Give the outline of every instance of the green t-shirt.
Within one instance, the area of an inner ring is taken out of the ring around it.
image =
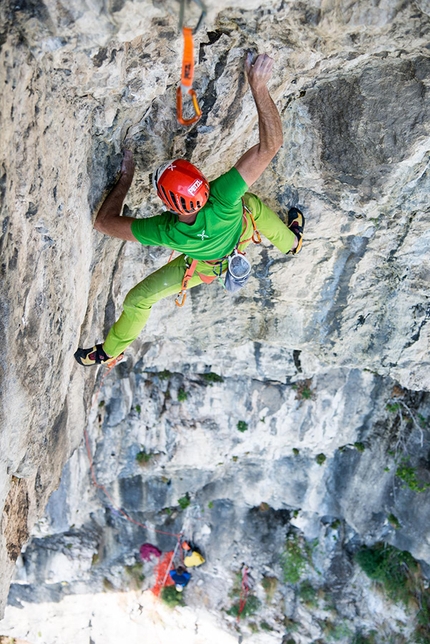
[[[210,183],[210,192],[208,201],[198,213],[195,222],[190,225],[179,221],[177,215],[168,211],[158,216],[134,220],[131,226],[132,233],[136,239],[144,245],[163,246],[176,250],[198,260],[210,260],[219,259],[232,252],[239,238],[242,228],[242,205],[241,198],[247,190],[247,186],[237,169],[233,168]]]

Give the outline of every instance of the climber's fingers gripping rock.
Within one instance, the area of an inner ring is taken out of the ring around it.
[[[249,83],[252,90],[257,90],[263,86],[266,86],[268,81],[271,78],[274,61],[271,57],[266,54],[259,54],[256,59],[252,62],[253,54],[248,52],[245,64],[245,67]]]

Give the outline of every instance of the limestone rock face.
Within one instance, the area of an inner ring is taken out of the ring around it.
[[[61,2],[4,1],[0,8],[1,97],[0,102],[1,305],[0,324],[2,334],[0,468],[0,614],[19,552],[58,484],[64,465],[72,457],[47,514],[47,531],[37,528],[39,541],[49,532],[61,557],[52,566],[54,582],[85,580],[96,548],[106,531],[105,502],[88,489],[88,464],[81,444],[84,427],[89,427],[101,480],[115,490],[115,500],[142,514],[142,521],[167,522],[159,513],[188,491],[197,509],[214,502],[207,532],[198,533],[215,560],[228,555],[223,525],[238,524],[233,540],[251,557],[253,545],[245,539],[249,525],[262,525],[260,503],[267,504],[276,535],[272,545],[275,553],[292,524],[308,538],[325,538],[328,515],[345,523],[340,542],[386,540],[430,564],[427,493],[403,488],[395,474],[401,458],[408,458],[423,486],[427,481],[429,361],[429,145],[430,11],[426,0],[340,3],[336,0],[276,2],[208,2],[208,16],[195,38],[196,65],[195,86],[204,116],[190,129],[177,125],[174,102],[182,52],[177,1],[122,0]],[[246,50],[267,51],[276,61],[270,87],[282,117],[285,143],[253,190],[279,214],[297,204],[306,214],[306,237],[298,257],[283,256],[266,241],[248,251],[255,270],[245,289],[231,298],[218,284],[193,290],[181,311],[169,299],[155,307],[143,336],[127,351],[127,360],[110,375],[102,395],[106,405],[97,415],[91,398],[100,379],[75,365],[73,350],[103,339],[129,288],[168,260],[169,251],[103,237],[92,229],[96,209],[117,177],[123,145],[132,149],[138,167],[125,212],[137,217],[158,214],[161,205],[151,190],[149,174],[163,160],[182,155],[197,164],[211,180],[230,167],[257,139],[257,114],[242,70]],[[49,567],[32,540],[22,579],[30,587]],[[139,470],[134,457],[141,447],[157,455],[145,470]],[[350,565],[344,546],[337,569],[327,553],[325,571],[344,570]],[[107,547],[104,574],[120,552]],[[185,9],[191,25],[197,21],[198,7],[193,3]],[[202,375],[214,372],[225,379],[210,387]],[[74,533],[71,526],[92,528],[87,541]],[[145,535],[134,533],[121,543],[131,548]],[[391,513],[401,522],[397,531],[386,520]],[[71,552],[76,550],[77,570],[68,569]],[[191,398],[178,403],[180,385]],[[275,568],[275,555],[259,562]],[[242,434],[236,427],[240,420],[248,425]],[[164,369],[175,375],[158,381]],[[314,459],[323,453],[327,461],[319,465]],[[80,508],[78,489],[86,501]],[[243,559],[238,545],[235,562]]]

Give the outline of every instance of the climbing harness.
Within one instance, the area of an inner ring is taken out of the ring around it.
[[[220,259],[214,260],[204,260],[204,263],[213,266],[213,276],[208,276],[198,273],[204,283],[210,283],[217,279],[228,292],[235,292],[244,286],[250,277],[251,271],[251,265],[247,258],[245,258],[245,253],[239,250],[240,245],[250,241],[256,244],[261,244],[261,236],[257,228],[255,220],[252,213],[247,207],[242,198],[244,229],[232,253]],[[181,286],[181,290],[175,300],[175,304],[179,307],[183,307],[186,301],[188,283],[194,275],[198,260],[186,257],[186,261],[191,260],[186,269]],[[246,239],[242,239],[242,235],[246,229],[248,221],[246,216],[249,215],[253,229],[253,233],[251,237]],[[223,263],[227,260],[228,262],[226,275],[224,283],[221,278],[222,273],[226,270]],[[171,261],[173,252],[168,260]]]
[[[185,126],[189,126],[197,122],[201,116],[201,111],[196,93],[193,88],[194,68],[194,51],[193,36],[197,31],[206,13],[206,8],[201,0],[194,0],[201,9],[201,14],[197,24],[194,30],[188,27],[183,27],[185,4],[186,0],[181,0],[179,23],[179,29],[182,30],[184,44],[182,66],[181,81],[176,92],[176,103],[177,119],[180,124]],[[195,115],[187,120],[183,115],[183,93],[188,94],[191,98]]]

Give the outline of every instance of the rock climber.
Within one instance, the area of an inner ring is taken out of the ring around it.
[[[191,574],[182,566],[178,566],[175,570],[170,571],[169,574],[171,578],[175,584],[176,590],[181,593],[185,587],[189,582],[191,578]]]
[[[148,276],[128,293],[124,301],[122,314],[109,331],[104,342],[86,349],[79,348],[74,355],[78,363],[84,366],[112,363],[139,335],[148,320],[152,306],[161,299],[180,292],[184,300],[185,289],[212,282],[225,272],[229,275],[229,259],[235,254],[242,258],[245,248],[260,231],[283,253],[297,254],[301,249],[305,221],[302,213],[294,207],[280,217],[248,189],[263,173],[283,143],[283,136],[280,115],[270,95],[267,84],[272,74],[274,60],[266,54],[260,54],[254,60],[249,52],[245,61],[245,70],[258,114],[259,142],[245,152],[233,167],[213,181],[208,182],[200,170],[186,160],[178,159],[164,163],[153,173],[153,183],[158,195],[168,210],[157,216],[139,219],[121,215],[124,201],[133,179],[134,165],[132,153],[125,149],[118,182],[104,200],[93,225],[99,232],[128,241],[138,241],[144,245],[163,246],[181,252],[180,256]]]

